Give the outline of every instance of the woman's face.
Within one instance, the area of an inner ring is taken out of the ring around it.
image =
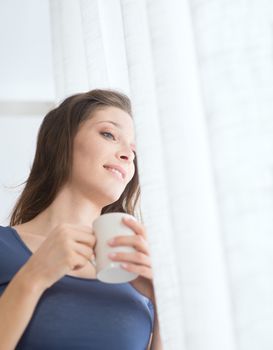
[[[92,118],[88,119],[81,124],[74,140],[73,155],[72,174],[70,182],[75,189],[80,191],[85,196],[101,207],[108,205],[118,200],[127,185],[134,175],[135,170],[134,159],[135,144],[134,127],[133,121],[130,115],[121,109],[114,107],[108,107],[95,111]],[[121,166],[125,173],[122,178],[117,174],[105,168],[106,165]],[[119,125],[112,125],[116,123]]]

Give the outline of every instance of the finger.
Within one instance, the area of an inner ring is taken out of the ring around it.
[[[133,253],[119,252],[112,252],[107,255],[114,261],[124,261],[141,265],[149,267],[151,267],[151,258],[148,256],[138,251]],[[109,254],[114,254],[114,256],[113,256]]]
[[[131,246],[135,248],[137,250],[143,253],[150,255],[150,251],[148,243],[144,238],[138,235],[133,235],[135,236],[117,236],[113,238],[113,243],[107,243],[111,246]]]
[[[125,225],[133,229],[133,230],[136,234],[141,236],[146,240],[147,240],[147,236],[145,228],[143,224],[135,220],[126,218],[123,218],[122,221]]]
[[[55,230],[57,230],[58,235],[63,239],[67,239],[68,238],[74,241],[84,243],[90,246],[92,249],[96,242],[96,238],[92,233],[90,227],[88,232],[88,227],[84,226],[85,227],[68,224],[61,224],[56,227]]]
[[[70,260],[68,264],[70,268],[70,270],[77,270],[83,267],[87,264],[88,264],[88,260],[83,256],[74,251],[72,255],[72,257],[70,257]]]
[[[85,232],[79,231],[73,231],[71,235],[72,235],[72,240],[73,238],[75,242],[83,243],[87,245],[92,248],[94,247],[96,242],[96,238],[93,234]]]
[[[130,272],[132,272],[144,277],[148,279],[153,279],[153,276],[152,269],[144,266],[132,264],[130,263],[126,263],[124,267],[124,264],[121,264],[121,267],[126,270]]]
[[[94,255],[93,249],[87,246],[86,244],[80,243],[75,242],[74,247],[74,251],[76,252],[85,258],[90,261],[91,260],[93,255]]]

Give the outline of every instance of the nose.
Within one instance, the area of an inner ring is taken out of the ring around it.
[[[134,152],[132,151],[134,150],[130,150],[132,149],[127,147],[126,149],[119,150],[118,154],[119,158],[129,160],[127,161],[133,162],[133,160],[135,156]]]

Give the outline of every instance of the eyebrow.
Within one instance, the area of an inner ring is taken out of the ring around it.
[[[110,123],[114,125],[120,129],[123,129],[121,125],[121,124],[118,123],[111,120],[103,120],[105,121],[100,121],[94,124],[109,122],[107,123]],[[136,145],[134,143],[130,143],[132,144],[130,145],[134,147],[134,151],[136,149]]]

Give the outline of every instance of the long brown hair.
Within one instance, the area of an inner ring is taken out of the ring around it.
[[[132,117],[131,103],[129,98],[124,94],[115,90],[105,89],[95,89],[87,92],[75,94],[63,100],[61,104],[47,113],[43,120],[38,132],[37,143],[35,155],[28,179],[24,183],[26,184],[14,207],[11,212],[10,226],[22,224],[31,220],[44,210],[52,203],[61,187],[65,184],[71,174],[72,164],[73,141],[80,124],[87,119],[91,118],[96,110],[113,106],[121,109],[126,112]],[[135,168],[135,173],[133,177],[118,200],[102,209],[101,214],[113,212],[124,212],[136,216],[137,214],[136,209],[140,195],[140,191],[137,161],[137,157],[134,158]],[[139,206],[139,212],[141,218],[141,211]]]

